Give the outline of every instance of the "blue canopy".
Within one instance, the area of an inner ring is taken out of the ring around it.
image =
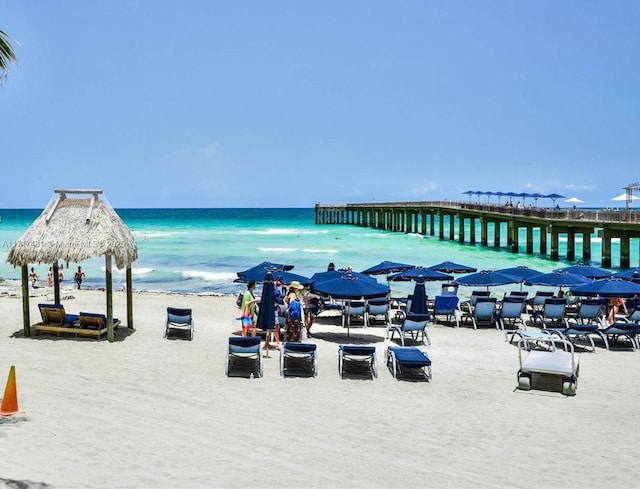
[[[630,269],[618,272],[613,274],[612,277],[625,279],[626,280],[636,279],[640,279],[640,268],[632,268]]]
[[[269,262],[265,261],[255,266],[243,271],[237,273],[238,277],[241,278],[248,275],[259,276],[261,281],[267,272],[287,271],[292,269],[295,267],[292,265],[288,265]]]
[[[257,328],[263,330],[271,330],[275,329],[275,305],[274,282],[272,274],[269,271],[264,278],[259,310],[258,309]]]
[[[388,281],[406,281],[422,279],[424,281],[436,281],[440,280],[445,281],[454,279],[449,275],[428,268],[420,267],[414,267],[414,268],[394,274],[388,276]]]
[[[336,270],[324,272],[318,272],[312,275],[310,279],[314,284],[314,289],[317,284],[338,278],[345,275],[350,274],[361,279],[369,281],[375,283],[379,283],[375,278],[365,274],[342,269],[339,270]]]
[[[450,261],[445,261],[438,264],[428,267],[429,269],[445,273],[472,273],[477,271],[477,269],[473,267],[467,266],[462,264],[458,264]]]
[[[318,293],[325,294],[337,299],[352,299],[356,300],[361,298],[368,299],[387,296],[389,293],[389,287],[379,283],[374,279],[362,274],[350,273],[345,274],[339,274],[335,278],[314,283],[313,288]],[[333,272],[324,272],[328,274]]]
[[[389,261],[382,261],[382,262],[367,269],[362,271],[361,273],[369,275],[381,274],[385,274],[397,272],[401,272],[415,267],[412,265],[401,263]]]
[[[244,274],[233,281],[238,282],[245,283],[253,279],[257,283],[262,283],[265,279],[267,274],[271,274],[275,278],[281,277],[284,284],[289,284],[293,281],[299,281],[302,285],[307,286],[313,283],[311,279],[307,277],[290,272],[285,271],[265,272],[258,269],[246,274]]]
[[[482,270],[482,271],[461,277],[455,280],[454,283],[467,286],[495,286],[521,282],[521,278],[497,271],[489,270]]]
[[[550,273],[542,274],[526,279],[524,283],[527,285],[539,285],[548,286],[567,287],[571,287],[580,285],[591,282],[592,280],[584,276],[570,273],[563,271],[555,271]]]
[[[518,277],[523,281],[528,278],[532,277],[536,275],[540,275],[542,272],[529,268],[525,266],[517,266],[519,267],[514,267],[497,270],[495,271]]]
[[[629,297],[640,295],[640,284],[621,279],[611,278],[605,278],[574,287],[570,289],[571,293],[575,295],[588,296],[614,297],[618,298]]]
[[[589,278],[598,279],[607,277],[611,276],[611,272],[609,272],[600,268],[586,265],[580,264],[566,267],[555,270],[556,271],[562,271],[579,275]]]

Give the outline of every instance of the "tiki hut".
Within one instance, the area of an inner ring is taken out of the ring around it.
[[[45,209],[24,234],[12,247],[8,255],[7,262],[15,267],[22,267],[23,326],[25,336],[30,336],[28,264],[32,263],[53,265],[54,291],[56,305],[60,303],[60,292],[58,276],[58,264],[60,260],[76,263],[97,256],[105,256],[106,264],[106,294],[107,338],[113,342],[112,272],[112,260],[118,269],[126,268],[127,324],[129,328],[133,328],[131,272],[131,264],[138,259],[137,245],[131,233],[103,195],[102,190],[66,190],[56,189],[54,196]]]

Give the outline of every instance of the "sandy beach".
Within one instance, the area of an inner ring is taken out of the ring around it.
[[[396,381],[384,365],[385,331],[383,326],[351,329],[352,341],[376,345],[381,374],[374,380],[339,378],[337,366],[337,345],[346,342],[346,331],[327,320],[313,326],[319,353],[319,375],[315,378],[283,378],[279,376],[277,352],[272,352],[262,379],[226,378],[224,368],[227,338],[239,329],[234,297],[136,293],[134,299],[135,332],[120,329],[116,342],[50,336],[22,337],[22,301],[14,297],[0,297],[0,373],[3,390],[11,364],[15,366],[21,415],[0,419],[0,479],[6,487],[54,488],[357,487],[528,488],[551,487],[637,487],[636,461],[639,445],[634,414],[640,402],[637,377],[638,353],[625,349],[582,353],[578,393],[574,398],[547,391],[516,391],[517,351],[498,330],[431,326],[433,377],[431,382]],[[196,323],[194,340],[162,339],[167,306],[192,307]],[[68,312],[104,311],[105,293],[84,289],[63,302]],[[125,295],[115,292],[114,316],[126,318]],[[31,323],[39,319],[37,305],[43,298],[31,297]]]

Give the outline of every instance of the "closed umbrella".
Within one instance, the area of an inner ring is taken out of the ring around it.
[[[587,265],[579,264],[561,268],[554,271],[563,271],[569,273],[580,275],[588,278],[597,279],[603,278],[611,276],[611,272],[604,270],[600,268]]]
[[[267,332],[265,348],[267,357],[269,354],[269,337],[271,331],[275,330],[275,305],[274,282],[272,274],[269,271],[264,277],[260,304],[256,326],[257,328]]]
[[[426,315],[428,314],[427,301],[427,297],[425,289],[425,282],[423,278],[417,278],[416,281],[413,293],[413,296],[410,308],[407,312],[407,316]]]

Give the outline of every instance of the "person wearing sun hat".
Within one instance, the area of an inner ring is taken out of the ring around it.
[[[304,288],[299,281],[292,281],[289,287],[288,292],[284,300],[287,310],[285,325],[284,341],[295,342],[299,342],[306,339],[306,330],[303,325],[304,316],[303,307],[301,299],[301,293]]]

